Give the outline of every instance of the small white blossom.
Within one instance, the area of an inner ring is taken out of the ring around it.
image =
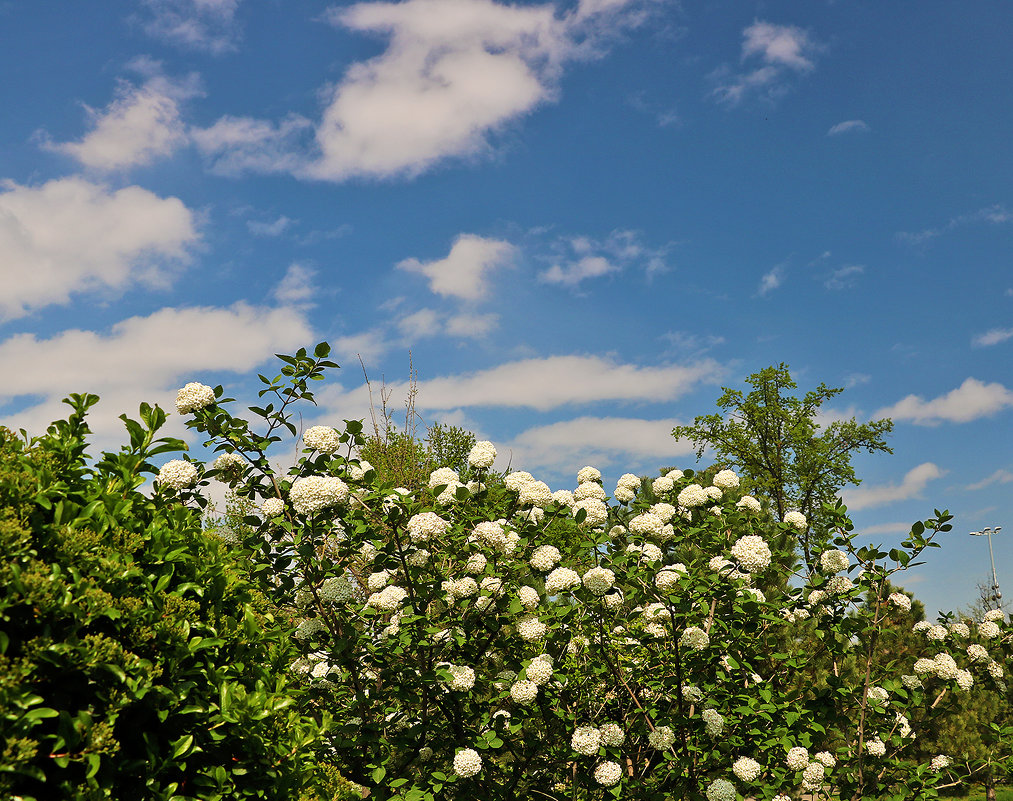
[[[553,674],[553,666],[550,658],[536,658],[531,660],[525,671],[526,678],[539,686],[543,685],[549,681]]]
[[[822,764],[828,769],[833,769],[837,763],[836,757],[832,753],[825,751],[821,751],[816,753],[813,757],[815,761]]]
[[[908,612],[911,610],[911,601],[910,597],[902,593],[897,592],[891,594],[888,598],[888,600],[903,611]]]
[[[725,779],[720,778],[713,781],[706,789],[706,796],[709,801],[735,801],[736,797],[736,788],[731,782]]]
[[[769,567],[771,559],[771,552],[769,547],[759,535],[747,535],[739,538],[730,550],[731,556],[747,571],[751,573],[764,571]]]
[[[810,761],[808,750],[800,746],[789,749],[786,759],[786,764],[789,769],[793,771],[799,771],[803,770],[809,765]]]
[[[615,579],[615,575],[613,571],[609,569],[600,567],[596,567],[587,571],[584,575],[582,579],[583,586],[593,595],[598,596],[604,596],[614,585]]]
[[[616,488],[613,496],[615,500],[621,503],[628,503],[635,498],[635,492],[628,488],[620,486]]]
[[[524,506],[534,506],[543,508],[553,502],[553,495],[552,491],[548,485],[541,481],[531,481],[524,484],[520,489],[518,495],[518,503]]]
[[[451,681],[448,685],[451,690],[462,692],[470,691],[474,686],[475,682],[475,672],[470,666],[450,665],[448,669],[452,675]]]
[[[575,501],[574,493],[568,490],[563,489],[557,490],[552,493],[552,500],[557,504],[569,508],[574,505]]]
[[[235,476],[242,473],[246,466],[246,461],[239,454],[231,452],[224,452],[219,455],[212,464],[212,469],[224,474],[231,476]]]
[[[675,481],[681,480],[684,476],[684,472],[682,470],[674,469],[664,474]]]
[[[686,629],[680,638],[680,644],[693,650],[701,650],[709,645],[709,636],[704,630],[695,626],[693,626]]]
[[[527,705],[533,702],[537,696],[538,692],[538,686],[532,681],[523,679],[512,683],[510,690],[510,694],[514,701],[521,705]]]
[[[880,757],[884,756],[886,752],[886,744],[877,736],[866,741],[865,746],[868,753],[873,756]]]
[[[654,494],[659,496],[671,492],[674,488],[675,484],[674,480],[666,476],[663,476],[656,479],[652,482],[652,490]]]
[[[545,636],[547,629],[546,624],[540,621],[537,617],[532,615],[521,618],[517,624],[517,633],[524,641],[532,641],[540,639]]]
[[[969,690],[973,685],[974,681],[973,676],[968,670],[961,669],[956,672],[955,680],[959,688],[964,691]]]
[[[504,479],[504,483],[507,488],[518,493],[522,486],[527,483],[536,479],[529,472],[523,471],[516,471],[508,474]]]
[[[995,610],[991,610],[985,613],[983,619],[990,622],[1001,623],[1005,622],[1005,613],[1000,608]]]
[[[604,502],[595,498],[589,498],[584,500],[576,502],[572,508],[572,512],[575,517],[580,510],[585,510],[586,516],[581,525],[582,528],[589,529],[593,529],[603,525],[608,520],[608,508]]]
[[[457,471],[447,467],[443,467],[435,470],[431,473],[428,482],[428,487],[432,489],[438,486],[447,485],[460,485],[460,477]]]
[[[826,766],[823,762],[817,760],[812,762],[804,769],[802,779],[802,786],[803,790],[810,791],[817,789],[823,784]]]
[[[901,683],[908,689],[915,689],[922,688],[923,686],[921,679],[916,675],[905,674],[901,676]]]
[[[579,484],[572,494],[574,502],[590,499],[594,499],[604,501],[607,496],[602,486],[596,482],[587,482]]]
[[[671,727],[667,726],[659,726],[649,733],[648,738],[649,745],[658,750],[666,750],[674,744],[675,740],[675,733]]]
[[[537,590],[530,586],[521,586],[518,591],[519,598],[523,606],[527,609],[531,609],[537,607],[540,602],[540,597]]]
[[[599,728],[603,744],[607,747],[617,747],[622,745],[625,740],[625,734],[621,726],[610,721]]]
[[[289,496],[294,509],[300,514],[307,515],[343,502],[348,498],[349,492],[348,486],[341,479],[331,476],[305,476],[296,480],[291,488]]]
[[[847,553],[835,549],[831,549],[823,552],[820,556],[820,568],[823,573],[828,574],[832,574],[840,572],[847,569],[849,565],[849,557]]]
[[[989,620],[986,620],[978,625],[978,634],[985,639],[993,639],[999,637],[1001,633],[999,626],[993,621]]]
[[[943,754],[941,754],[934,757],[930,762],[930,769],[934,772],[938,773],[950,766],[952,761],[950,757]]]
[[[702,716],[705,726],[705,730],[708,735],[712,737],[717,737],[722,733],[724,725],[724,717],[718,713],[714,708],[703,709]]]
[[[959,670],[955,661],[952,656],[944,652],[936,655],[933,660],[934,668],[936,674],[940,679],[947,680],[951,680],[956,679]]]
[[[571,568],[560,567],[553,570],[547,577],[545,581],[545,588],[547,593],[554,594],[580,585],[581,580],[578,574]]]

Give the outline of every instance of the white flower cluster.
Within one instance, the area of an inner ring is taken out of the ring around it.
[[[553,570],[547,577],[545,581],[545,589],[547,593],[555,594],[561,591],[580,586],[581,582],[580,576],[571,568],[560,567]]]
[[[648,512],[629,519],[628,528],[631,533],[643,536],[656,536],[660,535],[664,524],[663,520],[655,514]]]
[[[713,479],[713,485],[724,490],[736,488],[740,485],[740,480],[737,474],[731,470],[726,469],[717,473]]]
[[[685,572],[685,566],[680,563],[664,568],[657,573],[655,577],[655,584],[659,591],[666,594],[673,592],[677,585],[680,578]]]
[[[909,612],[911,609],[911,598],[903,593],[897,592],[891,594],[888,598],[890,602],[905,612]]]
[[[882,687],[878,686],[872,686],[867,691],[867,698],[871,701],[878,704],[886,703],[889,697],[888,691]]]
[[[801,531],[805,531],[808,526],[808,522],[804,514],[793,510],[785,514],[783,522],[792,526]]]
[[[985,613],[983,619],[990,622],[1001,623],[1005,622],[1005,613],[1000,608],[995,610],[991,610]]]
[[[736,508],[744,509],[753,513],[758,513],[761,511],[762,507],[759,501],[752,496],[746,495],[741,498],[736,504]]]
[[[538,694],[538,686],[531,680],[522,679],[515,682],[511,685],[510,692],[512,699],[517,703],[521,705],[529,705],[534,701]]]
[[[504,485],[510,490],[517,493],[523,485],[531,481],[535,480],[532,474],[526,471],[516,471],[508,474],[504,477]]]
[[[748,578],[748,574],[737,570],[732,562],[720,556],[715,556],[710,559],[708,563],[709,568],[714,571],[729,579],[743,579]]]
[[[886,744],[877,736],[866,741],[865,746],[866,749],[869,754],[876,757],[881,757],[885,755],[886,751]]]
[[[966,651],[969,661],[976,663],[981,662],[986,662],[990,660],[989,653],[985,647],[976,643],[969,644]]]
[[[493,464],[497,455],[497,450],[491,441],[477,441],[468,454],[468,463],[471,468],[483,470],[490,468]]]
[[[573,492],[563,489],[553,491],[552,496],[553,502],[561,506],[565,506],[568,508],[572,508],[576,500]]]
[[[600,730],[592,726],[580,726],[574,732],[571,738],[571,746],[575,752],[588,756],[596,755],[601,746],[602,742]]]
[[[585,529],[593,529],[602,526],[607,522],[608,516],[608,506],[603,502],[595,498],[587,498],[587,499],[575,502],[572,508],[572,513],[575,517],[580,510],[585,510],[586,516],[580,526]]]
[[[817,760],[812,762],[804,769],[802,777],[802,790],[810,792],[817,789],[823,784],[825,773],[826,763]]]
[[[191,486],[196,482],[198,475],[197,467],[191,462],[183,460],[175,459],[167,462],[160,468],[157,478],[158,483],[176,490],[181,490]]]
[[[739,538],[730,550],[731,556],[747,571],[751,573],[762,572],[769,567],[771,560],[771,551],[766,542],[759,535],[747,535]]]
[[[246,462],[241,455],[233,452],[224,452],[219,455],[212,464],[212,468],[220,473],[230,477],[235,477],[242,473],[246,466]]]
[[[703,690],[695,685],[689,684],[684,684],[681,688],[684,699],[693,704],[698,704],[703,700],[704,696]]]
[[[538,591],[533,587],[525,585],[519,588],[518,595],[522,605],[527,609],[532,609],[538,606],[540,602],[540,597]]]
[[[962,622],[956,622],[949,624],[949,630],[951,634],[960,637],[965,638],[970,636],[970,629],[968,625]]]
[[[950,757],[944,754],[941,754],[934,757],[930,762],[930,770],[937,773],[942,771],[950,765],[952,761]]]
[[[648,734],[648,742],[650,746],[658,750],[666,750],[672,747],[675,741],[675,732],[670,726],[657,726]]]
[[[740,780],[751,783],[757,779],[762,771],[761,765],[755,760],[749,757],[741,757],[733,763],[732,768],[733,772]]]
[[[482,769],[482,760],[478,753],[473,749],[468,748],[460,751],[455,755],[453,762],[454,771],[459,776],[463,778],[468,778],[477,775]]]
[[[577,482],[580,484],[591,482],[600,482],[602,477],[601,472],[597,469],[591,466],[585,466],[578,471],[577,476]]]
[[[450,665],[446,668],[450,671],[452,678],[448,685],[451,690],[461,692],[465,692],[471,690],[474,686],[476,678],[475,672],[470,666],[456,665]]]
[[[553,661],[551,656],[547,654],[543,654],[531,660],[525,670],[526,678],[539,686],[543,685],[551,679],[553,672]]]
[[[296,480],[292,486],[289,496],[294,509],[300,514],[307,515],[340,503],[346,500],[349,495],[349,488],[340,478],[329,476],[306,476]]]
[[[373,466],[366,460],[358,460],[358,464],[351,462],[346,464],[349,478],[355,481],[362,481],[368,472],[374,470]],[[397,488],[394,492],[400,494],[407,494],[403,489]]]
[[[572,497],[575,502],[590,499],[595,499],[604,502],[607,496],[602,486],[596,482],[586,482],[580,484],[572,493]]]
[[[598,566],[591,569],[586,572],[582,579],[583,586],[593,595],[598,596],[603,596],[611,590],[615,582],[615,575],[612,570]]]
[[[530,615],[524,617],[519,620],[516,627],[518,635],[525,641],[531,641],[538,640],[545,636],[547,629],[546,624],[540,621],[537,616]]]
[[[690,509],[705,505],[710,501],[710,499],[704,488],[699,485],[694,483],[687,486],[678,494],[677,499],[679,506]]]
[[[701,650],[707,647],[710,641],[708,634],[702,629],[695,626],[691,626],[686,629],[680,638],[680,644],[693,650]]]
[[[413,516],[407,523],[407,527],[410,538],[416,543],[428,541],[434,537],[440,536],[446,533],[449,523],[433,512],[423,512]]]
[[[719,778],[713,781],[706,789],[706,796],[709,801],[735,801],[736,797],[736,787],[728,780]]]
[[[438,486],[447,486],[460,485],[460,475],[454,470],[447,467],[442,467],[431,472],[427,485],[429,489],[433,489]]]
[[[366,605],[382,612],[392,612],[397,609],[408,594],[406,590],[396,585],[389,585],[381,591],[371,594],[367,600]]]
[[[631,543],[625,549],[627,553],[638,553],[644,561],[652,562],[661,561],[664,556],[660,548],[652,543],[636,544],[638,543]]]
[[[261,514],[265,519],[277,517],[284,513],[284,502],[278,498],[267,498],[261,506]]]
[[[997,623],[991,620],[986,620],[978,625],[978,634],[985,639],[994,639],[1000,637],[1001,631]]]
[[[705,726],[705,730],[708,735],[712,737],[717,737],[722,733],[724,725],[724,717],[713,708],[703,709],[702,716]]]
[[[605,761],[598,764],[595,769],[593,774],[596,782],[605,787],[611,787],[617,784],[621,780],[622,772],[620,765],[613,761]]]
[[[177,391],[176,402],[176,409],[179,414],[187,414],[197,410],[205,408],[215,403],[215,395],[212,387],[196,382],[190,382]]]
[[[524,484],[520,489],[518,495],[518,503],[524,506],[535,506],[544,508],[553,502],[553,494],[551,489],[548,485],[541,481],[531,481]]]
[[[337,452],[341,448],[340,435],[332,426],[314,426],[306,430],[303,435],[303,442],[305,447],[323,454],[329,455]]]
[[[613,722],[609,722],[601,726],[599,730],[602,738],[602,744],[608,747],[618,747],[622,745],[625,740],[625,734],[621,726]]]
[[[540,572],[548,572],[560,561],[560,551],[554,546],[548,545],[544,545],[537,548],[532,555],[529,561],[530,566]]]
[[[823,552],[820,556],[819,562],[821,571],[826,574],[834,574],[846,570],[849,565],[849,556],[845,552],[835,549],[831,549]]]
[[[672,491],[674,489],[675,483],[673,479],[667,476],[663,476],[653,480],[652,485],[652,490],[654,494],[660,496]]]
[[[789,748],[786,759],[786,764],[789,769],[793,771],[799,771],[803,770],[809,765],[810,761],[808,750],[800,746]]]
[[[322,583],[318,591],[318,596],[320,600],[326,602],[343,603],[353,599],[356,593],[354,585],[344,575],[327,579]]]
[[[326,627],[322,621],[316,618],[310,618],[300,622],[293,635],[298,639],[309,639],[325,631]]]

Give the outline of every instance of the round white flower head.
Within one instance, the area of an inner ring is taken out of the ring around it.
[[[455,598],[461,598],[472,597],[478,593],[478,585],[474,579],[469,576],[465,576],[452,582],[451,593]]]
[[[635,497],[635,492],[629,488],[618,486],[613,495],[614,499],[619,502],[625,504],[631,502]]]
[[[315,618],[311,618],[301,621],[293,635],[298,639],[309,639],[316,635],[326,631],[326,625],[320,620]]]
[[[789,769],[793,771],[799,771],[803,770],[809,765],[810,759],[809,754],[807,749],[800,746],[789,749],[786,759],[786,764]]]
[[[958,667],[952,656],[942,651],[933,658],[934,669],[936,674],[940,679],[947,680],[952,680],[957,677]]]
[[[588,756],[596,755],[601,745],[601,735],[599,730],[592,726],[580,726],[574,732],[571,738],[571,746],[575,752]]]
[[[735,488],[740,485],[740,480],[737,474],[731,470],[727,469],[719,472],[713,478],[713,485],[724,490]]]
[[[624,600],[623,594],[619,590],[615,590],[609,592],[603,596],[604,603],[607,609],[611,611],[616,611],[622,607]]]
[[[762,507],[759,501],[752,496],[746,495],[741,498],[736,504],[736,508],[744,509],[753,513],[758,513],[761,511]]]
[[[614,585],[615,579],[615,575],[613,571],[609,569],[600,567],[596,567],[587,571],[584,575],[582,579],[583,586],[593,595],[598,596],[604,596]]]
[[[597,469],[591,466],[585,466],[578,471],[577,476],[577,482],[580,484],[591,482],[601,482],[601,472]]]
[[[970,636],[970,629],[968,625],[962,622],[955,622],[950,624],[949,625],[949,630],[952,635],[965,638]]]
[[[541,572],[548,572],[559,562],[560,556],[560,551],[554,546],[548,545],[544,545],[537,548],[534,552],[529,562],[532,568]]]
[[[732,770],[739,779],[746,782],[753,782],[758,778],[762,771],[761,765],[755,760],[749,757],[741,757],[733,763]]]
[[[625,740],[625,734],[621,726],[613,722],[609,722],[600,727],[599,731],[601,735],[603,745],[607,747],[617,747],[622,745]]]
[[[545,510],[538,506],[533,506],[529,509],[520,511],[516,515],[521,521],[531,523],[536,525],[541,523],[545,515]]]
[[[986,667],[990,675],[994,680],[999,681],[1003,678],[1004,674],[1003,667],[997,662],[993,660],[990,660]]]
[[[785,514],[783,522],[803,531],[808,527],[808,522],[804,514],[793,510]]]
[[[313,426],[305,431],[303,435],[303,443],[306,448],[317,451],[324,454],[332,454],[338,451],[341,447],[340,436],[334,428],[329,426]]]
[[[708,708],[703,710],[702,716],[705,726],[705,730],[708,735],[712,737],[717,737],[722,733],[724,724],[724,717],[714,709]]]
[[[704,694],[702,690],[695,685],[689,684],[685,684],[681,686],[683,698],[690,703],[694,704],[698,704],[704,699]]]
[[[547,577],[545,581],[545,586],[546,592],[552,594],[575,587],[580,586],[581,582],[580,576],[571,568],[560,567],[553,570]]]
[[[368,461],[359,459],[358,465],[351,462],[346,465],[349,477],[353,480],[360,481],[364,479],[367,472],[374,470],[373,466]]]
[[[215,403],[215,395],[212,387],[196,382],[190,382],[177,391],[176,402],[176,409],[179,414],[187,414],[207,407]]]
[[[671,504],[660,502],[651,506],[649,510],[650,513],[657,516],[663,523],[669,523],[677,513],[676,507]]]
[[[607,522],[608,516],[608,508],[604,502],[595,498],[588,498],[581,501],[577,501],[572,508],[572,512],[574,516],[582,509],[586,511],[586,516],[584,520],[581,524],[581,528],[590,529],[597,528]]]
[[[426,549],[422,548],[413,551],[408,554],[406,561],[409,566],[419,568],[417,567],[422,567],[428,563],[431,553]]]
[[[371,574],[367,580],[367,586],[370,591],[378,591],[384,588],[389,582],[392,576],[391,571],[383,570]]]
[[[379,592],[371,594],[367,600],[366,605],[382,612],[392,612],[397,609],[408,594],[404,589],[396,585],[390,585]]]
[[[516,627],[518,635],[525,641],[533,641],[538,640],[545,636],[547,629],[546,624],[540,621],[537,616],[530,615],[521,618],[518,622]]]
[[[645,513],[632,518],[628,524],[629,532],[643,536],[656,536],[660,535],[664,522],[661,518],[652,513]]]
[[[428,480],[428,487],[432,489],[438,486],[445,485],[460,485],[460,477],[456,470],[447,467],[443,467],[432,471]]]
[[[748,574],[738,571],[734,566],[732,562],[720,556],[715,556],[710,559],[708,563],[709,568],[726,578],[733,579],[740,579],[747,578]]]
[[[493,464],[497,455],[497,450],[491,441],[477,441],[468,454],[468,462],[471,467],[475,469],[489,469]]]
[[[850,578],[846,576],[833,576],[826,584],[828,594],[833,595],[842,595],[847,593],[854,589],[854,585]]]
[[[920,675],[928,673],[935,673],[935,664],[934,660],[925,658],[918,658],[912,667],[916,674]]]
[[[986,621],[1001,623],[1005,622],[1005,613],[1000,609],[987,611],[983,618]]]
[[[488,592],[498,597],[502,596],[504,592],[503,580],[496,576],[487,576],[481,580],[480,585],[481,590]]]
[[[921,688],[923,687],[922,680],[916,675],[906,674],[901,676],[902,683],[906,688],[911,690]]]
[[[297,479],[290,490],[290,500],[294,508],[298,513],[307,515],[338,504],[346,500],[349,495],[349,488],[340,478],[329,476],[308,476]]]
[[[916,622],[912,628],[912,631],[917,632],[927,631],[931,627],[931,623],[923,620],[923,621]]]
[[[960,690],[965,691],[970,690],[974,682],[973,676],[968,670],[960,669],[956,672],[955,680]]]
[[[675,481],[682,479],[685,475],[683,471],[678,469],[674,469],[665,473],[666,477],[672,478]]]
[[[867,694],[867,698],[874,703],[885,703],[889,697],[888,691],[879,686],[873,686],[868,689]]]
[[[504,483],[507,488],[517,493],[523,485],[527,483],[535,480],[532,474],[526,471],[516,471],[508,474],[504,479]]]
[[[574,493],[568,490],[563,489],[552,492],[552,501],[561,506],[572,507],[575,502]]]
[[[877,736],[865,742],[866,751],[871,755],[878,757],[884,756],[886,752],[886,744]]]
[[[771,559],[771,552],[769,547],[759,535],[746,535],[738,539],[731,549],[731,556],[747,571],[751,573],[764,571],[769,567]]]
[[[595,781],[600,785],[607,787],[611,787],[615,785],[620,781],[622,774],[622,770],[619,764],[613,761],[603,761],[597,765],[593,773]]]
[[[809,791],[817,789],[822,786],[824,779],[826,767],[825,763],[818,761],[813,761],[804,769],[802,779],[802,788]]]
[[[551,488],[545,483],[541,481],[531,481],[524,484],[520,489],[518,495],[518,501],[521,505],[545,507],[553,502],[553,494]]]
[[[725,779],[720,778],[713,781],[706,789],[706,794],[708,801],[735,801],[736,797],[736,788],[731,782]]]
[[[930,770],[937,773],[948,767],[951,763],[951,758],[943,753],[934,757],[930,762]]]
[[[261,513],[264,519],[278,517],[284,513],[284,502],[278,498],[267,498],[261,506]]]
[[[658,750],[666,750],[674,744],[675,740],[675,732],[670,726],[657,726],[648,734],[648,742],[650,746]]]
[[[624,487],[634,491],[637,491],[640,487],[640,479],[637,475],[630,473],[626,473],[621,476],[617,482],[617,487]]]
[[[463,778],[468,778],[477,775],[482,769],[482,760],[478,753],[472,749],[468,748],[460,751],[455,755],[453,762],[454,770],[457,775]]]
[[[687,486],[681,490],[677,497],[678,505],[687,509],[690,509],[705,505],[709,502],[710,498],[700,485],[695,483]]]
[[[212,469],[231,476],[235,476],[242,473],[246,466],[246,461],[239,454],[231,452],[224,452],[219,455],[212,464]]]
[[[720,488],[712,485],[704,488],[703,489],[709,501],[716,501],[721,500],[723,493]]]
[[[937,625],[932,625],[924,631],[928,639],[936,641],[942,641],[946,639],[948,635],[948,631],[944,626],[936,624]]]
[[[836,757],[831,753],[827,751],[821,751],[816,753],[813,757],[815,761],[824,765],[827,769],[831,769],[835,767],[837,763]]]
[[[448,668],[452,675],[451,680],[448,685],[451,690],[461,692],[465,692],[470,690],[474,687],[475,681],[475,672],[470,666],[454,665],[450,665]]]
[[[680,638],[680,644],[693,650],[701,650],[705,648],[709,645],[709,636],[704,630],[695,626],[686,629]]]
[[[821,572],[828,574],[832,574],[840,572],[847,569],[849,565],[849,557],[845,552],[834,549],[823,551],[819,558]]]
[[[486,557],[480,553],[472,553],[469,557],[465,566],[465,572],[473,574],[477,574],[481,573],[486,569],[487,563]]]
[[[993,639],[999,637],[1001,633],[999,626],[994,621],[986,620],[978,625],[978,632],[980,636],[986,639]]]
[[[668,594],[674,591],[682,574],[685,572],[685,568],[681,571],[672,566],[661,570],[655,575],[655,585],[661,593]]]
[[[777,794],[770,801],[792,801],[790,796],[781,794]]]
[[[987,662],[990,658],[989,654],[986,648],[979,644],[975,643],[968,645],[967,650],[966,650],[969,661],[976,663]]]
[[[408,533],[413,542],[425,542],[436,536],[440,536],[446,533],[449,523],[432,512],[423,512],[413,516],[407,523]]]
[[[605,491],[599,483],[595,482],[585,482],[580,484],[573,492],[573,498],[575,502],[585,500],[591,498],[604,501],[607,496]]]
[[[553,672],[553,666],[550,659],[536,658],[531,660],[525,670],[526,678],[539,686],[546,684],[551,679]]]
[[[339,576],[326,579],[321,585],[318,594],[320,600],[325,602],[344,603],[353,599],[356,593],[355,586],[344,576]]]
[[[645,625],[643,629],[645,636],[656,639],[660,639],[666,637],[668,633],[665,627],[659,623],[650,623]]]
[[[538,591],[534,588],[530,586],[521,586],[518,591],[518,595],[522,605],[527,609],[531,609],[537,607],[540,602],[540,597]]]
[[[661,495],[670,492],[674,489],[675,484],[674,480],[666,476],[663,476],[656,479],[652,482],[652,490],[655,495]]]
[[[896,592],[891,594],[888,598],[890,602],[903,611],[908,612],[911,610],[911,600],[909,596],[899,592]]]
[[[511,696],[515,702],[521,705],[527,705],[533,702],[537,696],[539,688],[534,682],[530,680],[523,679],[515,682],[511,685],[510,692]]]
[[[196,466],[191,462],[183,460],[175,459],[167,462],[160,468],[157,480],[158,484],[177,490],[181,490],[191,486],[196,482],[198,475]]]

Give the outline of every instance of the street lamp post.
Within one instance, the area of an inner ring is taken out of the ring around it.
[[[998,533],[1003,528],[1000,526],[982,528],[981,531],[968,532],[972,536],[987,536],[988,540],[992,575],[992,597],[986,600],[995,602],[997,608],[1001,608],[1001,603],[1002,595],[998,583],[991,540],[991,536]]]

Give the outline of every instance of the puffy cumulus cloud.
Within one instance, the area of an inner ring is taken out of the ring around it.
[[[679,422],[674,419],[654,419],[582,416],[577,418],[530,428],[500,447],[501,451],[510,453],[513,465],[532,471],[548,470],[561,475],[572,476],[582,465],[593,464],[603,468],[612,465],[623,467],[650,461],[652,470],[663,464],[672,464],[676,459],[694,454],[692,443],[674,439],[670,433]]]
[[[235,16],[241,0],[142,0],[141,5],[144,10],[139,19],[148,35],[188,48],[220,54],[233,50],[239,34]]]
[[[442,335],[463,339],[476,339],[486,336],[498,325],[499,315],[493,313],[483,314],[464,313],[447,315],[428,308],[424,308],[415,312],[403,315],[394,322],[402,337],[402,344],[410,346],[420,339]]]
[[[440,316],[435,310],[424,308],[404,316],[397,320],[397,327],[404,337],[413,341],[423,338],[435,336],[442,330]]]
[[[367,331],[341,336],[331,342],[333,352],[339,360],[345,362],[350,361],[355,362],[360,359],[367,365],[389,351],[393,344],[385,335],[381,329],[377,328]],[[367,403],[363,408],[369,408]]]
[[[836,124],[829,129],[827,133],[828,136],[835,136],[847,133],[865,133],[871,130],[870,126],[862,120],[848,120],[840,123]]]
[[[301,311],[290,307],[260,307],[239,303],[227,308],[214,307],[164,308],[148,316],[135,316],[117,323],[107,332],[71,329],[43,339],[31,334],[17,334],[0,343],[0,366],[6,378],[0,393],[0,406],[19,402],[28,406],[0,420],[5,425],[39,434],[49,421],[65,416],[66,408],[59,401],[69,393],[92,392],[103,399],[88,420],[102,443],[118,441],[123,427],[116,417],[123,411],[134,415],[141,400],[174,412],[175,390],[185,382],[200,379],[208,371],[246,372],[272,359],[274,353],[294,350],[313,340],[313,333]],[[182,423],[174,417],[171,432],[182,433]]]
[[[1013,328],[995,328],[977,336],[972,340],[972,344],[978,347],[988,347],[1003,343],[1013,337]]]
[[[727,67],[717,70],[711,77],[718,83],[712,94],[719,100],[729,105],[736,105],[752,94],[757,94],[772,100],[788,91],[790,75],[808,72],[815,68],[815,57],[823,48],[808,31],[795,26],[774,24],[763,21],[757,21],[744,29],[741,56],[742,63],[749,61],[758,65],[746,71],[736,72]]]
[[[120,82],[114,99],[105,109],[97,110],[85,107],[91,120],[91,129],[80,141],[59,143],[43,140],[43,146],[47,149],[69,155],[84,166],[99,170],[114,170],[149,164],[172,153],[188,141],[186,126],[182,119],[180,105],[182,101],[199,93],[196,76],[180,81],[174,81],[160,75],[154,75],[141,86],[125,81]]]
[[[723,368],[714,360],[702,360],[691,364],[650,367],[621,363],[596,355],[571,355],[528,359],[510,362],[469,374],[441,377],[418,382],[415,405],[418,410],[434,411],[480,407],[502,407],[525,408],[546,411],[564,406],[607,401],[650,402],[669,402],[687,393],[703,382],[714,383],[723,375]],[[362,409],[368,408],[368,395],[365,386],[347,392],[338,387],[326,387],[317,394],[318,401],[344,413],[362,416]],[[386,385],[394,397],[407,397],[410,386],[405,382]]]
[[[549,246],[553,254],[553,264],[546,270],[539,273],[538,280],[543,283],[563,285],[572,288],[579,286],[583,281],[620,272],[631,267],[641,267],[648,277],[668,270],[667,259],[672,243],[659,247],[650,247],[644,243],[639,232],[628,230],[614,230],[603,241],[586,236],[561,237]]]
[[[317,272],[312,268],[298,263],[293,263],[287,269],[285,274],[273,292],[274,297],[282,304],[287,305],[309,303],[319,290],[314,281]]]
[[[9,273],[17,276],[0,296],[0,320],[16,318],[50,304],[67,302],[73,293],[96,290],[121,291],[133,282],[164,286],[170,278],[172,265],[187,261],[188,250],[199,238],[193,213],[176,197],[163,198],[134,185],[114,191],[79,177],[67,177],[33,187],[4,181],[0,195],[0,257]]]
[[[220,171],[291,171],[303,178],[340,181],[359,176],[382,178],[417,175],[446,158],[474,156],[492,150],[490,135],[556,97],[559,76],[567,62],[601,56],[604,42],[621,30],[643,21],[648,0],[593,0],[559,15],[554,5],[509,5],[488,0],[407,0],[403,2],[363,2],[329,9],[323,17],[333,24],[355,32],[385,36],[389,44],[379,56],[350,66],[340,81],[325,91],[325,107],[315,128],[312,148],[300,143],[293,127],[283,130],[269,122],[231,117],[210,128],[201,145]]]
[[[423,274],[429,281],[430,290],[437,294],[470,301],[480,300],[486,295],[488,288],[487,276],[491,271],[510,265],[515,257],[516,247],[505,241],[486,238],[470,234],[461,234],[454,242],[449,253],[445,258],[423,263],[415,258],[404,259],[396,265],[398,269]]]
[[[876,486],[864,486],[844,491],[842,497],[849,510],[854,511],[870,508],[919,497],[928,483],[945,475],[947,471],[943,470],[933,463],[927,462],[919,465],[907,472],[900,483]]]
[[[919,425],[936,425],[942,422],[963,423],[994,415],[1013,405],[1013,393],[998,382],[986,383],[969,377],[958,387],[939,397],[929,400],[912,393],[896,403],[877,412],[875,417],[889,417],[897,421],[906,421]]]

